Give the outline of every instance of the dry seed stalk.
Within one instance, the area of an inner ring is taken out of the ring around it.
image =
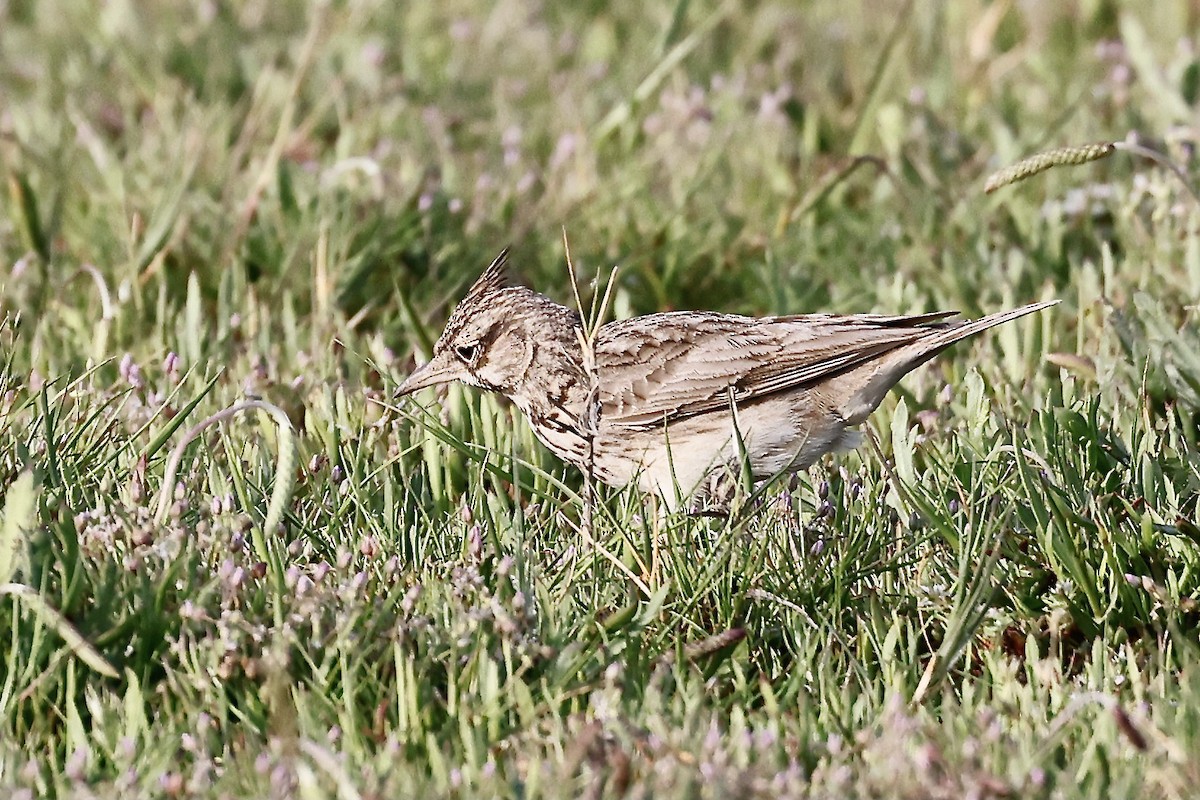
[[[985,184],[984,193],[990,193],[1000,188],[1026,179],[1056,166],[1065,165],[1079,165],[1106,157],[1117,149],[1117,144],[1112,142],[1103,142],[1085,145],[1061,147],[1031,156],[990,175]]]
[[[252,531],[252,542],[257,556],[264,561],[270,561],[266,540],[282,520],[291,501],[296,481],[295,469],[297,454],[296,434],[286,413],[276,405],[260,399],[249,399],[222,410],[201,421],[186,432],[174,449],[167,463],[154,521],[160,525],[164,523],[171,507],[176,485],[176,476],[187,445],[208,427],[245,410],[258,409],[268,412],[279,427],[280,436],[273,490],[261,531]]]
[[[1200,192],[1194,187],[1185,171],[1175,162],[1163,153],[1139,144],[1132,137],[1128,140],[1117,142],[1104,142],[1078,146],[1067,146],[1036,154],[990,175],[985,183],[984,191],[989,194],[1000,188],[1023,180],[1056,166],[1065,165],[1078,165],[1101,159],[1118,150],[1150,160],[1172,172],[1196,202],[1200,205]]]

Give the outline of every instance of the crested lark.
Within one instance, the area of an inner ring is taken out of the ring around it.
[[[580,315],[526,288],[505,286],[505,251],[489,266],[452,313],[430,359],[400,386],[397,397],[454,380],[508,396],[525,414],[538,438],[557,456],[617,488],[635,481],[642,491],[659,493],[669,506],[710,489],[710,478],[736,471],[746,457],[756,480],[809,467],[825,452],[857,446],[861,434],[849,429],[864,421],[901,377],[955,342],[1058,302],[1035,303],[973,321],[946,322],[954,311],[907,316],[817,314],[755,318],[704,311],[659,313],[602,325],[594,340],[594,374],[598,391],[598,415],[593,412],[594,435],[589,445],[588,399],[592,384],[584,356]]]

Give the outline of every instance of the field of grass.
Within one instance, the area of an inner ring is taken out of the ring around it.
[[[10,797],[990,798],[1192,797],[1200,783],[1200,328],[1200,203],[1191,192],[1200,110],[1200,13],[1194,3],[836,2],[486,2],[0,0],[0,414],[0,794]],[[564,236],[587,288],[619,264],[614,315],[698,307],[738,313],[988,311],[1056,297],[1062,304],[958,346],[905,380],[869,423],[877,446],[834,457],[756,498],[728,521],[659,515],[636,492],[601,491],[587,526],[582,477],[550,456],[504,400],[459,388],[396,405],[389,394],[430,347],[455,299],[503,245],[524,282],[570,303]],[[1164,154],[1184,175],[1125,150],[984,194],[988,173],[1046,148],[1096,141],[1133,141]],[[193,431],[212,415],[257,397],[272,407],[246,407]]]

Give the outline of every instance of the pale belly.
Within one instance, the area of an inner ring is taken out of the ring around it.
[[[632,430],[601,426],[601,434],[596,443],[597,464],[607,475],[606,482],[619,486],[635,481],[641,490],[659,494],[673,507],[677,498],[690,498],[712,471],[740,465],[747,456],[755,481],[786,471],[806,469],[828,451],[856,446],[860,437],[856,431],[849,431],[834,413],[816,413],[814,398],[795,393],[767,399],[738,409],[736,416],[728,411],[686,418],[663,428]]]

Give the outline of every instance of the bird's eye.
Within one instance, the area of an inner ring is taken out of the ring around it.
[[[479,344],[472,344],[468,345],[458,345],[455,349],[457,354],[462,361],[469,363],[474,361],[478,354],[479,348]]]

